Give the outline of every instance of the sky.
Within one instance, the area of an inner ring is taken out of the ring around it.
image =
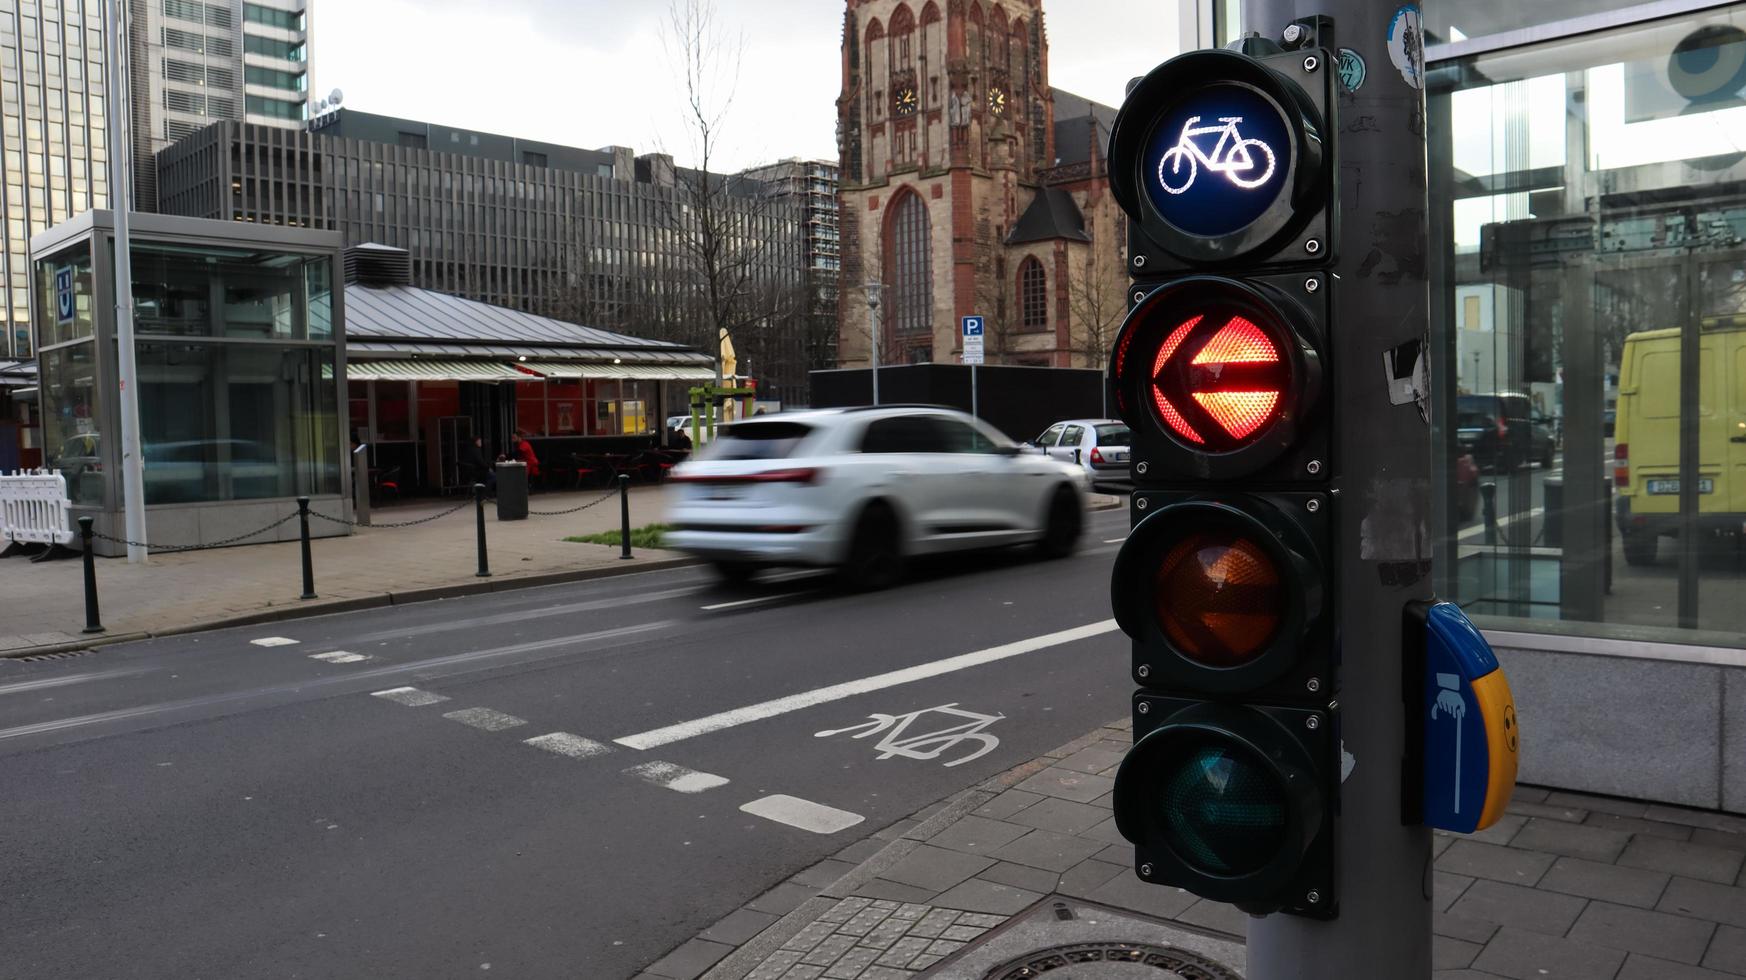
[[[613,144],[672,153],[681,164],[695,164],[697,154],[681,114],[682,97],[663,35],[666,0],[326,0],[312,5],[312,99],[340,88],[348,108],[589,149]],[[841,85],[840,50],[844,5],[840,0],[715,0],[718,32],[741,43],[739,69],[712,169],[732,170],[793,156],[836,159],[835,102]],[[1052,85],[1112,105],[1119,105],[1128,79],[1144,73],[1179,50],[1175,0],[1045,0]]]

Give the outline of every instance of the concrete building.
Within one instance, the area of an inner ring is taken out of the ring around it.
[[[659,153],[639,156],[625,147],[588,150],[343,109],[314,118],[305,132],[232,122],[218,123],[182,140],[159,155],[161,206],[168,214],[338,230],[348,246],[374,242],[410,252],[413,285],[513,309],[706,349],[713,346],[700,305],[703,288],[690,238],[696,228],[687,199],[690,174]],[[758,245],[742,254],[756,299],[776,311],[795,309],[807,283],[806,238],[797,232],[803,211],[770,199],[759,181],[730,179],[726,202],[748,227],[745,240]],[[806,390],[803,366],[780,352],[804,349],[804,317],[771,313],[735,336],[734,345],[766,387],[791,401]]]
[[[788,208],[800,243],[806,279],[806,306],[803,344],[776,349],[796,364],[786,365],[778,372],[783,378],[795,377],[805,381],[805,371],[837,367],[838,336],[837,319],[841,266],[840,208],[839,203],[840,170],[836,162],[791,159],[746,171],[746,175],[765,184],[770,198]],[[805,388],[797,392],[785,392],[784,405],[806,402]]]
[[[89,0],[17,0],[0,6],[0,112],[5,120],[0,206],[5,211],[6,241],[0,264],[4,303],[0,310],[0,357],[26,358],[32,353],[29,237],[83,212],[109,206],[103,5]],[[246,119],[266,126],[301,127],[304,111],[308,49],[308,0],[129,0],[130,92],[136,210],[156,210],[154,152],[215,119]]]
[[[1100,366],[1125,309],[1125,219],[1109,195],[1103,154],[1115,110],[1051,88],[1042,0],[924,0],[848,0],[844,28],[842,93],[838,103],[843,185],[843,283],[841,361],[847,367],[868,363],[867,282],[881,284],[881,363],[957,361],[960,316],[983,316],[987,362],[1042,366]]]

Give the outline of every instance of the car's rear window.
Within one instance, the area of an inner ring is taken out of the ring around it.
[[[1096,441],[1099,446],[1123,446],[1130,445],[1131,435],[1129,427],[1125,425],[1097,425],[1096,430]]]
[[[1485,413],[1463,411],[1457,413],[1457,428],[1489,428],[1493,423],[1491,416]]]
[[[1495,396],[1481,395],[1458,395],[1457,412],[1463,414],[1474,414],[1489,417],[1496,413],[1498,404]]]
[[[812,427],[800,423],[785,421],[753,421],[734,424],[723,429],[716,440],[697,456],[701,459],[733,460],[774,459],[785,458],[792,455],[798,445],[812,433]]]

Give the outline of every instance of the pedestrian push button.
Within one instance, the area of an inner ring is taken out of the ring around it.
[[[1446,601],[1410,605],[1406,623],[1409,669],[1409,706],[1416,706],[1422,733],[1422,780],[1421,821],[1432,827],[1458,833],[1473,833],[1497,823],[1514,790],[1518,764],[1519,735],[1512,695],[1506,678],[1486,640],[1457,605]]]

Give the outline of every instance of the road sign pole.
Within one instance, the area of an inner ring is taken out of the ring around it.
[[[979,418],[977,366],[973,363],[970,368],[971,378],[971,391],[972,413],[973,417]]]
[[[1392,0],[1325,0],[1319,7],[1276,0],[1245,0],[1243,29],[1279,39],[1293,13],[1331,16],[1341,62],[1356,57],[1361,63],[1329,65],[1344,79],[1360,79],[1355,92],[1342,83],[1336,90],[1342,119],[1364,122],[1337,129],[1342,224],[1346,231],[1334,271],[1340,278],[1330,345],[1334,388],[1336,602],[1341,630],[1341,739],[1351,769],[1342,786],[1338,833],[1340,915],[1330,922],[1277,914],[1250,921],[1247,974],[1254,980],[1347,980],[1353,976],[1425,980],[1431,973],[1431,854],[1429,829],[1402,825],[1403,772],[1408,720],[1402,697],[1402,619],[1405,603],[1430,596],[1430,438],[1422,411],[1428,397],[1421,362],[1428,323],[1426,153],[1422,45],[1417,8]]]
[[[130,564],[147,560],[143,481],[143,460],[141,444],[129,237],[129,201],[131,189],[130,141],[128,101],[126,3],[105,1],[104,6],[109,41],[105,68],[108,117],[109,172],[108,177],[109,204],[113,215],[114,323],[118,361],[121,482],[127,557]]]

